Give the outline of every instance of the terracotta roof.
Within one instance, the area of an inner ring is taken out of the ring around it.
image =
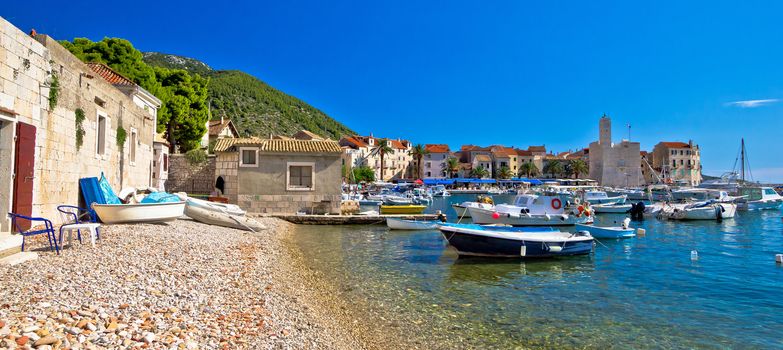
[[[479,154],[480,155],[476,155],[475,160],[481,162],[491,162],[491,158],[487,155]]]
[[[450,151],[448,145],[444,144],[428,144],[424,146],[426,150],[431,153],[449,153]]]
[[[662,144],[667,148],[690,148],[690,146],[688,143],[678,142],[661,142],[658,144]]]
[[[543,144],[542,146],[530,146],[528,147],[528,151],[533,152],[546,152],[546,148]]]
[[[357,147],[368,147],[368,144],[363,141],[357,137],[343,137],[340,141],[340,143],[347,143]]]
[[[235,147],[247,146],[252,147],[258,147],[260,151],[265,152],[298,153],[342,153],[342,149],[338,143],[334,141],[304,140],[288,139],[290,140],[272,139],[246,138],[226,138],[217,140],[214,150],[216,152],[223,152],[230,151]]]
[[[120,85],[133,86],[137,85],[131,80],[125,77],[113,70],[105,64],[101,63],[86,63],[90,68],[108,82],[113,85]]]
[[[324,140],[324,138],[314,133],[307,130],[300,130],[300,131],[291,136],[295,139],[306,140]]]
[[[210,136],[217,136],[223,131],[226,126],[230,127],[235,135],[239,136],[238,130],[235,127],[230,119],[225,119],[223,120],[213,120],[209,121],[209,128],[208,132]]]
[[[500,147],[494,147],[493,154],[497,157],[505,157],[518,155],[516,150],[512,148]]]
[[[527,150],[518,150],[520,149],[516,150],[516,154],[519,156],[531,156],[533,155],[531,151]]]
[[[648,152],[646,151],[640,151],[640,155],[644,157],[648,155]]]
[[[389,144],[392,148],[400,149],[404,149],[408,148],[403,144],[403,142],[396,140],[388,140]]]

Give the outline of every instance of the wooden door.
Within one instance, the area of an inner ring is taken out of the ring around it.
[[[17,122],[16,134],[14,167],[15,171],[13,191],[13,201],[12,212],[17,214],[29,216],[32,216],[33,192],[34,170],[35,144],[35,138],[36,130],[35,126],[19,122]],[[30,223],[25,221],[20,223],[21,228],[25,230],[29,228]]]

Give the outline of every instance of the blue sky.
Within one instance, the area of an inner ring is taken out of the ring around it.
[[[408,139],[418,143],[446,143],[453,147],[466,144],[519,146],[542,144],[555,151],[581,148],[597,138],[597,119],[605,112],[613,118],[615,141],[627,136],[626,124],[632,124],[631,138],[649,150],[659,141],[694,141],[701,146],[705,173],[716,174],[732,169],[741,137],[745,137],[755,179],[767,181],[783,181],[783,158],[780,141],[783,125],[783,49],[782,2],[685,1],[636,3],[619,1],[565,2],[482,1],[380,2],[311,1],[133,2],[132,13],[126,3],[39,1],[33,7],[22,1],[9,1],[0,8],[0,15],[27,32],[31,27],[58,39],[118,37],[129,39],[141,51],[157,51],[195,57],[218,69],[239,69],[249,73],[290,94],[299,97],[362,134]]]

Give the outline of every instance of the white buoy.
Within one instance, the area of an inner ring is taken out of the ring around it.
[[[776,254],[776,263],[783,264],[783,254]]]
[[[637,228],[637,230],[636,231],[638,236],[644,236],[646,234],[646,230],[642,228]]]
[[[691,260],[697,260],[699,259],[698,252],[696,250],[692,250],[691,253]]]

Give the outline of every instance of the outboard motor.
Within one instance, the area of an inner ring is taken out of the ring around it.
[[[644,216],[645,206],[643,202],[639,202],[635,204],[632,203],[632,206],[629,213],[630,213],[631,219],[636,220],[643,220]]]
[[[715,205],[715,212],[716,220],[719,222],[721,222],[723,217],[723,210],[724,212],[723,206],[719,205]]]

